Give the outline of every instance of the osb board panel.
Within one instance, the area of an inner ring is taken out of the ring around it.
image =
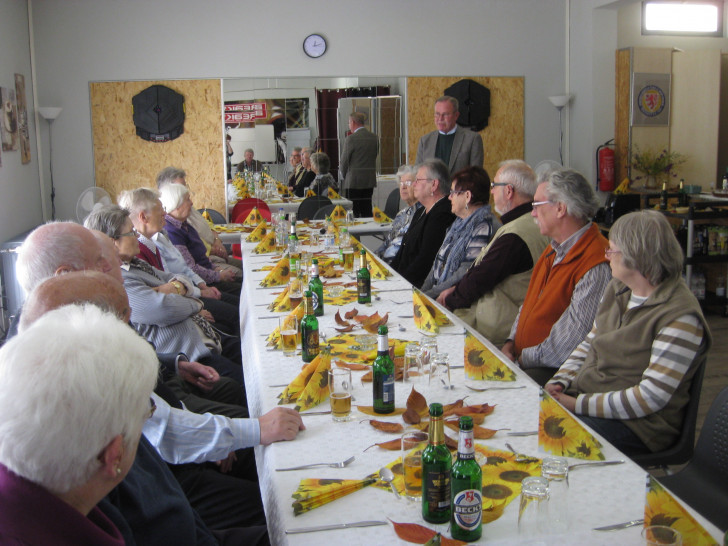
[[[115,201],[120,191],[140,187],[156,187],[156,176],[162,168],[171,165],[184,169],[187,174],[187,183],[193,193],[193,201],[196,208],[206,206],[224,213],[224,161],[222,147],[222,104],[220,80],[176,80],[162,81],[95,82],[90,84],[96,186],[106,189]],[[132,117],[131,98],[144,89],[155,84],[165,85],[184,96],[186,113],[183,134],[175,140],[164,143],[147,142],[136,135]]]
[[[418,144],[421,137],[435,129],[433,114],[435,100],[444,94],[444,90],[461,79],[471,79],[487,87],[491,93],[491,112],[487,127],[480,132],[484,146],[484,166],[491,178],[495,175],[499,162],[509,159],[524,159],[524,77],[494,77],[462,76],[460,77],[419,77],[407,78],[408,160],[410,164],[415,162]]]
[[[628,167],[630,159],[629,149],[630,145],[630,125],[629,121],[630,113],[630,77],[631,49],[616,50],[615,105],[615,181],[617,186],[628,174]]]

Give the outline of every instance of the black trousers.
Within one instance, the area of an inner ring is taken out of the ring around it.
[[[210,413],[219,414],[234,418],[245,418],[249,417],[243,388],[234,380],[223,376],[213,387],[211,391],[207,392],[185,381],[181,377],[177,376],[164,383],[184,404],[187,409],[196,413]]]
[[[348,198],[353,201],[353,208],[354,216],[358,218],[363,217],[372,217],[373,214],[372,209],[372,202],[373,188],[366,189],[348,189]]]

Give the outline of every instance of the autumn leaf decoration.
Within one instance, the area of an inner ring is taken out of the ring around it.
[[[439,333],[439,327],[450,325],[451,323],[444,313],[437,308],[435,304],[431,302],[427,296],[420,291],[413,287],[413,310],[415,326],[420,330],[431,333]]]
[[[252,251],[255,254],[262,254],[269,253],[274,251],[276,247],[276,235],[274,231],[269,231]]]
[[[267,224],[265,220],[262,220],[257,226],[247,237],[247,242],[260,242],[267,233]]]
[[[399,538],[407,542],[418,544],[439,544],[442,546],[460,546],[468,543],[452,539],[443,536],[438,532],[418,524],[410,523],[404,523],[396,522],[390,519],[395,531]],[[434,539],[439,537],[439,541]]]
[[[243,224],[247,226],[257,226],[264,221],[262,216],[258,208],[254,207],[245,219]]]
[[[283,286],[288,285],[290,274],[290,263],[288,257],[283,257],[260,283],[260,286],[264,287]]]
[[[464,354],[465,375],[471,379],[480,380],[505,381],[516,381],[515,373],[472,334],[468,332],[465,337]]]
[[[571,457],[589,460],[604,460],[605,458],[601,450],[601,443],[582,426],[573,415],[561,406],[547,393],[542,388],[541,395],[538,438],[539,442],[539,449],[547,453],[563,457]]]
[[[376,223],[387,223],[392,221],[379,207],[375,206],[373,208],[373,218]]]

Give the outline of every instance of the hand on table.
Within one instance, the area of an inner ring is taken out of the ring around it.
[[[449,309],[445,301],[446,298],[455,290],[455,286],[452,286],[442,291],[436,299],[436,301],[445,307]]]
[[[556,383],[547,383],[544,388],[548,394],[557,399],[558,394],[563,392],[563,385]]]
[[[221,297],[221,293],[217,288],[213,287],[209,287],[203,282],[198,285],[202,297],[219,300]]]
[[[515,345],[513,341],[509,339],[501,348],[501,352],[508,358],[515,363],[517,359],[515,353]]]
[[[285,440],[294,440],[300,430],[306,430],[299,413],[289,408],[278,407],[259,417],[260,435],[260,445],[269,445],[274,442]]]
[[[203,309],[198,312],[198,314],[209,322],[213,323],[216,321],[215,320],[212,314],[208,311],[204,309]]]
[[[219,381],[220,377],[217,371],[213,368],[194,361],[179,361],[178,366],[178,374],[187,382],[198,387],[205,392],[209,392],[215,384]]]

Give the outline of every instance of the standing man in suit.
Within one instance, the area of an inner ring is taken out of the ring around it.
[[[376,185],[376,160],[378,153],[378,137],[364,127],[365,115],[359,112],[353,112],[349,118],[349,129],[351,133],[345,140],[340,162],[340,170],[344,180],[342,189],[346,188],[348,198],[353,201],[353,209],[355,217],[372,217],[372,204],[371,200],[374,186]]]
[[[448,96],[442,96],[435,103],[435,123],[437,130],[427,134],[420,139],[415,163],[420,164],[426,159],[437,158],[443,161],[447,165],[451,175],[464,168],[470,166],[484,167],[484,154],[482,138],[478,133],[459,127],[456,122],[459,116],[459,105],[456,98]]]

